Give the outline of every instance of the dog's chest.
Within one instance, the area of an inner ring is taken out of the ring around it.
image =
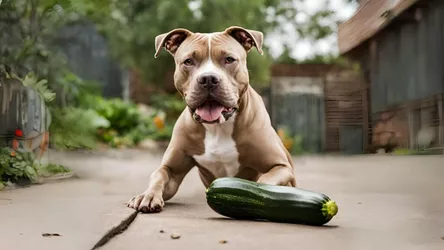
[[[194,155],[193,157],[200,166],[208,170],[216,177],[233,176],[237,173],[240,164],[238,160],[239,154],[236,147],[236,144],[232,136],[234,125],[234,116],[228,121],[221,124],[205,125],[206,131],[204,142],[205,148],[205,153],[201,155]]]

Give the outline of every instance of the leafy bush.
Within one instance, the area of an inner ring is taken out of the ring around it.
[[[144,117],[141,113],[139,121],[136,126],[129,128],[123,133],[119,133],[116,129],[112,129],[113,125],[111,124],[110,128],[106,129],[100,129],[98,133],[100,140],[104,142],[113,147],[117,147],[126,146],[130,147],[135,146],[143,140],[148,138],[154,140],[168,140],[171,138],[172,130],[173,126],[170,124],[166,124],[162,114],[162,112],[156,112],[148,117]]]
[[[80,101],[78,108],[64,108],[54,110],[53,132],[53,136],[56,146],[90,148],[94,148],[96,144],[97,140],[106,144],[112,147],[132,147],[136,145],[146,138],[157,140],[167,140],[171,137],[172,129],[172,122],[166,124],[165,117],[165,113],[160,111],[155,112],[149,116],[144,115],[133,102],[126,101],[117,98],[111,99],[106,99],[98,95],[88,94],[84,94]]]
[[[107,99],[97,95],[90,95],[84,99],[81,107],[95,110],[98,114],[104,118],[109,121],[110,126],[109,127],[110,130],[114,130],[121,134],[125,133],[134,128],[141,122],[142,116],[137,107],[134,103],[125,101],[119,98]]]
[[[179,93],[175,93],[177,94],[157,94],[152,96],[151,99],[151,105],[155,108],[159,110],[163,110],[167,111],[166,116],[165,118],[167,122],[172,122],[176,120],[182,112],[186,106],[186,105]]]
[[[52,111],[53,120],[50,128],[52,136],[52,142],[56,147],[69,148],[96,148],[98,140],[112,147],[131,147],[135,146],[143,140],[147,138],[155,140],[166,140],[170,139],[174,122],[177,117],[177,112],[182,112],[183,108],[178,102],[178,98],[172,97],[166,101],[161,106],[161,101],[157,100],[157,105],[172,112],[170,121],[166,121],[167,114],[161,111],[157,111],[149,116],[144,115],[137,107],[135,103],[116,98],[110,99],[106,99],[99,95],[84,93],[80,99],[77,107],[53,108]]]
[[[8,182],[13,182],[13,183],[25,180],[34,180],[37,176],[37,170],[36,165],[34,162],[34,156],[32,153],[20,151],[14,151],[9,148],[0,148],[0,181],[3,187],[3,183]]]
[[[44,165],[40,165],[38,168],[38,172],[39,176],[50,176],[54,174],[59,174],[70,173],[71,171],[71,170],[61,165],[57,164],[49,163],[51,164]]]
[[[63,173],[69,173],[71,170],[64,167],[64,166],[57,164],[48,164],[42,165],[37,162],[32,152],[28,152],[21,150],[13,150],[8,147],[0,148],[0,191],[6,186],[6,183],[18,183],[16,184],[24,183],[29,184],[36,180],[38,176],[50,176],[54,174]]]
[[[291,135],[287,128],[281,127],[277,130],[278,135],[282,141],[285,147],[291,154],[298,155],[303,154],[305,151],[303,147],[303,138],[301,135],[297,135],[291,136]]]
[[[52,123],[50,127],[52,142],[57,148],[95,148],[97,139],[96,140],[97,130],[101,128],[106,128],[110,125],[109,121],[98,114],[95,110],[89,109],[84,109],[72,107],[68,107],[64,108],[52,108]]]

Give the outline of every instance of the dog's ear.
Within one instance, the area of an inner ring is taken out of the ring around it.
[[[263,39],[264,37],[262,32],[253,30],[249,30],[238,26],[232,26],[228,28],[224,31],[224,32],[231,36],[235,39],[244,47],[247,52],[249,52],[254,45],[260,54],[263,55],[262,44],[263,46]]]
[[[192,32],[186,29],[180,28],[170,31],[170,32],[158,35],[155,39],[155,49],[156,51],[154,57],[157,58],[162,48],[165,47],[165,48],[170,54],[174,56],[175,53],[179,47],[186,38],[192,34]]]

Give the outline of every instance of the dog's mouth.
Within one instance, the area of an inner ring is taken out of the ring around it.
[[[203,104],[192,110],[193,116],[196,121],[203,123],[221,123],[229,119],[233,115],[237,108],[233,107],[227,107],[215,100],[206,100]]]

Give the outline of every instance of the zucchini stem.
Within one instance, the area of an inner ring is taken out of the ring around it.
[[[330,200],[323,204],[322,208],[322,212],[324,216],[330,219],[337,214],[338,210],[338,207],[334,200]]]

